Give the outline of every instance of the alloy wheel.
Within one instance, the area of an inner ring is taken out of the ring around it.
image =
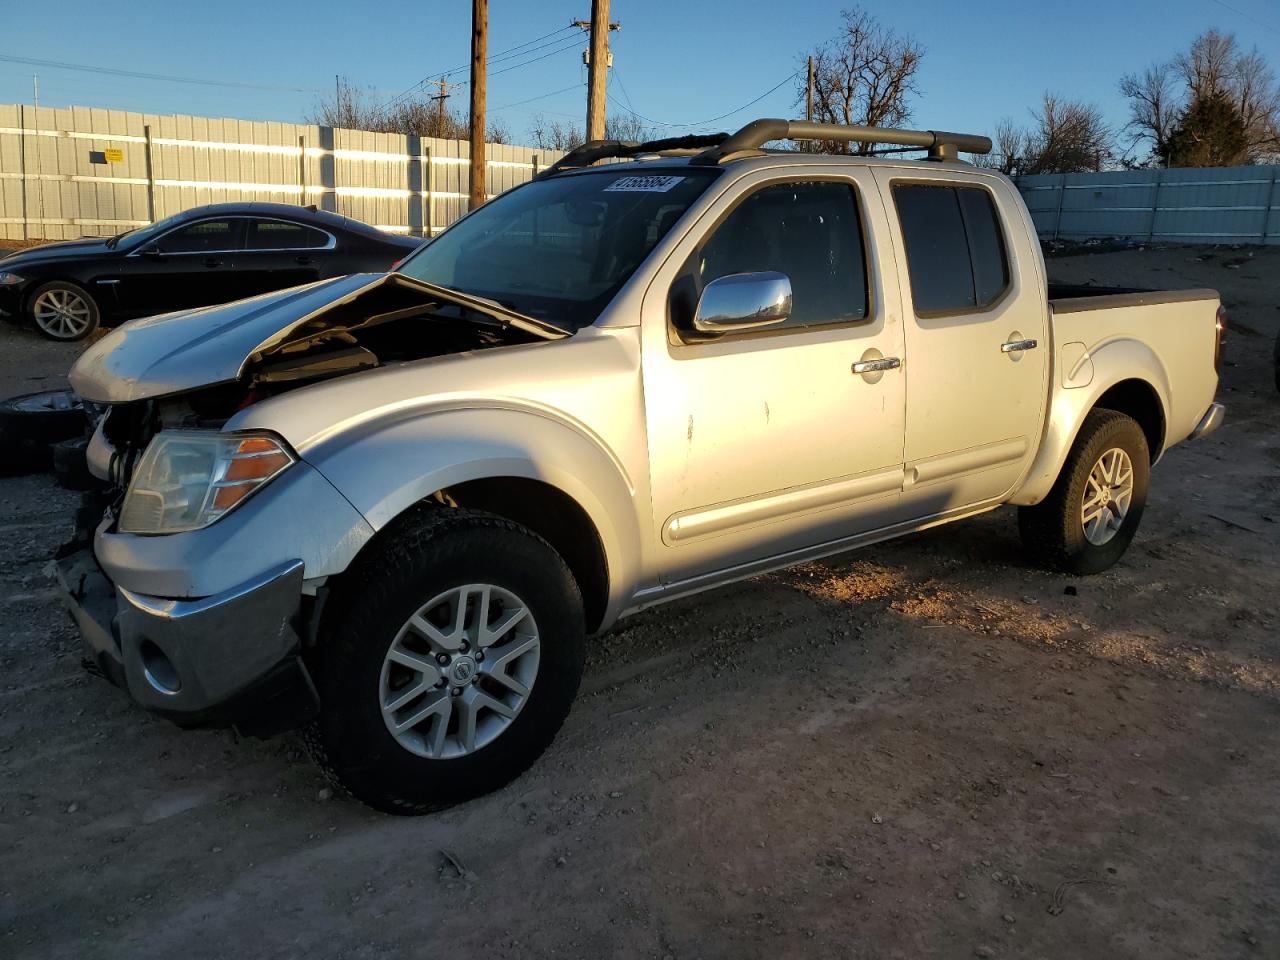
[[[73,339],[83,334],[92,323],[92,312],[89,304],[84,297],[71,290],[63,289],[52,289],[41,293],[33,303],[33,314],[36,324],[47,334],[58,339]]]
[[[1081,521],[1086,539],[1097,547],[1108,543],[1119,531],[1129,510],[1134,490],[1134,470],[1128,454],[1121,448],[1115,447],[1104,452],[1095,463],[1087,479],[1081,510]]]
[[[526,704],[537,675],[540,647],[538,628],[526,604],[512,592],[491,584],[467,584],[438,594],[408,618],[389,647],[382,666],[379,685],[379,703],[386,728],[400,745],[415,755],[430,759],[453,759],[475,753],[507,730]]]

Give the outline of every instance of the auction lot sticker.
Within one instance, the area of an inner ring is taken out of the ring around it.
[[[685,178],[680,176],[647,175],[649,176],[631,176],[620,178],[605,188],[603,192],[653,192],[662,193],[670,190]]]

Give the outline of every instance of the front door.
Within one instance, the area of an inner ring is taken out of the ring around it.
[[[902,358],[903,337],[895,292],[876,284],[887,249],[876,244],[867,221],[884,219],[874,182],[864,172],[781,181],[765,172],[747,177],[712,204],[657,275],[645,302],[643,374],[654,510],[662,579],[669,583],[811,547],[886,525],[897,519],[902,477],[904,382],[901,369],[855,375],[852,364],[868,358]],[[703,287],[718,276],[776,270],[790,277],[794,305],[789,319],[777,326],[701,340],[690,328],[692,313]]]
[[[226,302],[241,296],[235,274],[236,260],[243,241],[244,219],[223,217],[197,221],[172,230],[122,258],[117,289],[122,309],[134,317]]]
[[[904,504],[915,519],[1002,498],[1022,478],[1038,446],[1046,404],[1048,367],[1047,306],[1033,257],[1016,255],[1029,247],[1022,222],[1004,222],[1000,209],[1017,209],[1018,200],[1011,185],[1002,180],[882,168],[876,173],[890,211],[891,230],[898,250],[908,353]]]

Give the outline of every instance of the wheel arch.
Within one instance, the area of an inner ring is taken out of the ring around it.
[[[1159,460],[1168,442],[1169,380],[1164,366],[1149,346],[1136,340],[1119,339],[1089,350],[1089,357],[1093,370],[1092,379],[1084,386],[1067,389],[1054,384],[1049,412],[1039,450],[1024,482],[1009,501],[1018,505],[1034,505],[1045,498],[1055,483],[1087,415],[1095,408],[1111,409],[1132,417],[1141,427],[1146,436],[1153,466]]]
[[[608,626],[620,613],[637,574],[640,541],[636,492],[622,467],[598,440],[562,421],[541,415],[505,409],[459,409],[385,424],[361,432],[363,436],[302,454],[345,495],[379,533],[407,512],[429,502],[484,511],[524,525],[550,543],[567,563],[583,595],[588,629],[593,632]]]

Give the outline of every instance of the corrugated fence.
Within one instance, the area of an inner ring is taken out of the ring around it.
[[[1280,243],[1280,166],[1246,166],[1219,168],[1184,168],[1020,177],[1016,180],[1042,238],[1067,240],[1117,237],[1164,243]]]
[[[0,104],[0,237],[7,239],[59,239],[111,235],[207,203],[256,200],[315,205],[392,231],[420,236],[443,229],[468,209],[470,148],[467,142],[306,125],[171,115],[163,116],[84,107],[59,109]],[[490,197],[527,180],[562,154],[527,147],[487,144],[486,190]]]

